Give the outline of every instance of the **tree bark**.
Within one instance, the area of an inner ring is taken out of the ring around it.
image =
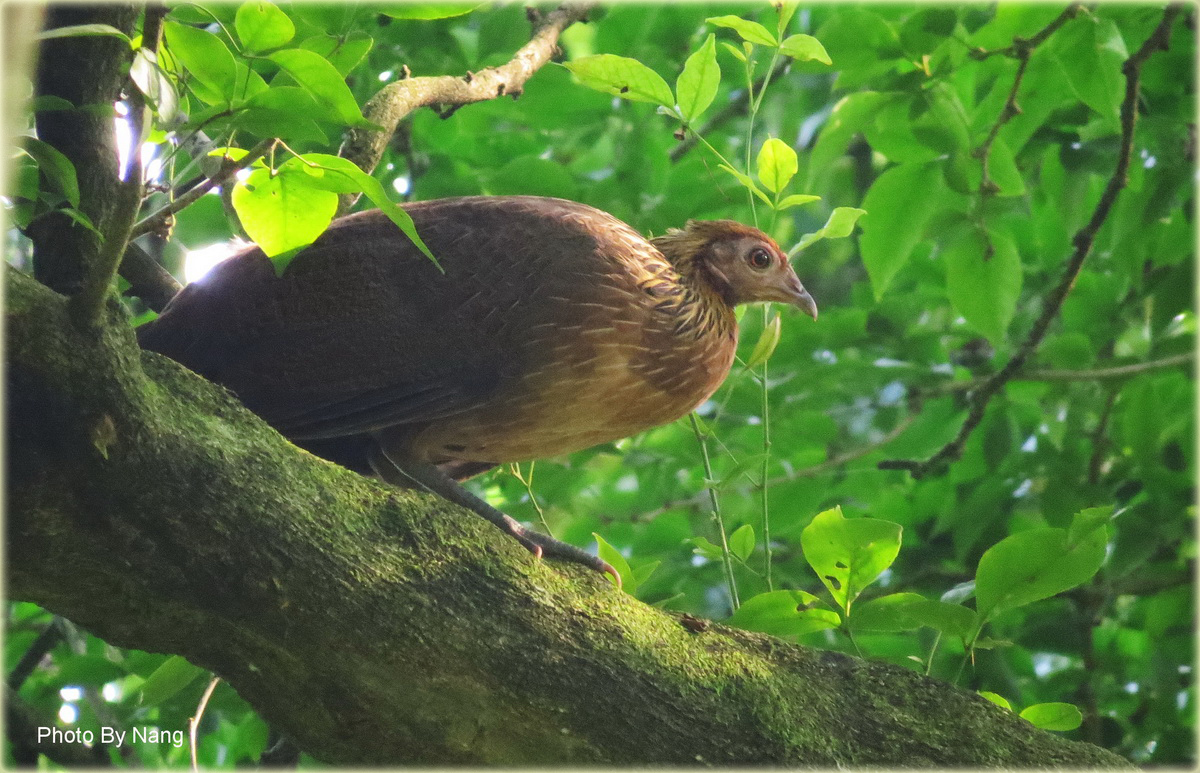
[[[115,645],[180,654],[222,676],[269,721],[322,761],[344,764],[653,764],[1121,766],[1128,763],[1108,751],[1048,734],[971,693],[898,667],[805,648],[715,624],[695,633],[670,614],[645,606],[587,569],[537,560],[476,516],[428,496],[392,490],[299,451],[240,406],[228,393],[161,357],[140,351],[114,300],[99,336],[70,326],[64,298],[11,269],[7,287],[8,365],[9,594],[64,615]]]

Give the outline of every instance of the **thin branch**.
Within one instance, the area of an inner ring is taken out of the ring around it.
[[[214,676],[207,686],[198,704],[194,718],[189,719],[190,760],[192,771],[198,771],[197,746],[198,748],[197,735],[198,727],[213,693],[216,687],[221,681],[220,677]]]
[[[778,477],[770,480],[767,485],[772,486],[794,481],[800,479],[815,477],[829,470],[834,469],[861,458],[885,446],[897,438],[911,426],[919,415],[918,411],[911,412],[892,429],[877,441],[861,447],[836,456],[822,463],[795,471],[787,475]]]
[[[1101,476],[1105,452],[1109,445],[1107,434],[1108,427],[1118,393],[1118,389],[1110,388],[1100,417],[1096,427],[1091,436],[1093,450],[1087,466],[1088,470],[1087,479],[1088,484],[1094,486],[1098,484]]]
[[[29,647],[8,676],[7,681],[8,687],[15,691],[19,690],[48,653],[64,639],[64,633],[61,618],[55,616]]]
[[[1082,4],[1074,3],[1069,6],[1056,18],[1031,38],[1014,37],[1012,44],[1003,48],[990,50],[979,48],[971,51],[970,56],[975,59],[982,60],[996,55],[1017,56],[1022,48],[1026,48],[1031,51],[1042,44],[1066,22],[1074,18],[1082,9]]]
[[[945,465],[961,456],[965,443],[982,420],[990,400],[1021,370],[1043,339],[1075,282],[1099,230],[1106,220],[1121,190],[1127,183],[1127,174],[1131,159],[1136,124],[1141,67],[1155,50],[1167,50],[1171,27],[1183,6],[1173,5],[1166,8],[1159,24],[1143,44],[1121,67],[1126,79],[1125,94],[1120,108],[1121,142],[1117,164],[1089,221],[1073,238],[1074,251],[1058,283],[1046,298],[1043,310],[1026,338],[1006,365],[970,395],[970,410],[957,436],[927,460],[885,460],[879,464],[880,469],[908,470],[915,479],[944,469]]]
[[[1067,21],[1076,17],[1082,8],[1081,4],[1072,4],[1044,28],[1028,40],[1017,36],[1010,47],[990,52],[972,52],[973,57],[979,59],[1001,52],[1018,60],[1019,65],[1004,105],[982,144],[973,151],[973,156],[981,161],[981,179],[979,189],[979,207],[981,213],[990,197],[1001,191],[990,175],[990,151],[1002,127],[1022,112],[1017,102],[1017,95],[1024,79],[1032,53]],[[989,259],[994,249],[985,228],[986,251],[985,259]]]
[[[436,106],[442,111],[503,96],[519,97],[527,81],[558,52],[557,41],[563,30],[577,21],[584,20],[595,3],[565,3],[535,22],[535,30],[529,43],[518,50],[509,62],[461,77],[451,75],[414,77],[388,84],[372,97],[364,107],[364,115],[369,121],[382,127],[381,131],[357,128],[351,130],[339,154],[369,173],[374,170],[402,119],[419,108]],[[344,214],[358,197],[354,194],[344,194],[338,214]]]
[[[161,312],[172,298],[182,289],[183,285],[173,276],[149,253],[136,243],[130,242],[127,247],[119,269],[120,275],[129,282],[131,287],[129,293],[138,297],[148,306],[156,312]]]
[[[836,456],[822,463],[794,471],[788,474],[767,480],[765,486],[768,488],[806,478],[812,478],[861,458],[885,446],[897,438],[915,422],[919,414],[914,410],[879,439],[871,443]],[[630,517],[633,521],[647,522],[673,509],[684,507],[694,508],[702,506],[710,496],[710,490],[705,490],[691,496],[667,502],[656,509]],[[746,474],[747,480],[753,485],[759,484]]]
[[[235,161],[229,156],[224,157],[219,168],[213,175],[152,214],[144,218],[134,225],[131,231],[132,239],[148,233],[159,233],[167,229],[175,214],[194,203],[211,190],[226,183],[238,173],[263,157],[273,150],[278,142],[276,138],[268,138],[258,143],[240,160]]]
[[[1049,369],[1032,370],[1015,374],[1010,380],[1019,381],[1076,382],[1117,380],[1135,376],[1144,373],[1192,363],[1195,359],[1195,353],[1188,352],[1149,361],[1102,368],[1077,370]],[[913,389],[921,398],[926,398],[961,392],[969,392],[979,388],[987,382],[987,377],[968,381],[959,381],[928,387],[917,387]]]

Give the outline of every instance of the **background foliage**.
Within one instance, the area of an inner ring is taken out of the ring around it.
[[[731,620],[810,644],[894,661],[994,695],[1019,711],[1034,704],[1073,703],[1083,715],[1073,734],[1145,763],[1188,763],[1193,755],[1194,312],[1193,307],[1194,17],[1177,18],[1169,48],[1145,62],[1130,176],[1057,319],[1027,367],[993,399],[957,461],[918,479],[879,461],[927,458],[955,436],[963,420],[968,386],[998,370],[1025,340],[1071,254],[1073,236],[1092,215],[1121,151],[1122,63],[1153,33],[1162,7],[1101,5],[1066,18],[1021,61],[1001,50],[1034,38],[1063,15],[1062,5],[818,5],[785,9],[732,4],[625,5],[598,10],[561,36],[563,61],[540,70],[521,93],[448,111],[421,110],[405,123],[374,175],[395,201],[479,194],[536,194],[582,200],[655,235],[693,218],[732,218],[767,228],[786,250],[821,229],[837,207],[866,209],[854,238],[815,240],[794,261],[822,310],[818,324],[792,311],[743,312],[741,362],[699,416],[605,447],[496,472],[475,482],[492,503],[577,545],[593,543],[628,569],[626,587],[648,603],[706,618]],[[245,149],[277,136],[295,153],[336,153],[339,135],[381,85],[404,75],[458,75],[505,63],[530,36],[523,7],[255,5],[174,6],[157,63],[144,64],[140,82],[156,108],[154,171],[166,187],[190,180],[209,164],[195,134]],[[62,716],[64,727],[186,727],[207,680],[179,658],[118,650],[62,622],[68,633],[20,685],[20,697],[43,717]],[[218,687],[200,730],[200,763],[227,767],[257,759],[269,741],[266,725],[230,689]],[[188,252],[235,236],[226,204],[253,219],[234,196],[206,196],[179,214],[171,239],[151,245],[179,276]],[[12,213],[19,225],[49,208],[72,207],[71,178],[49,151],[28,140]],[[677,115],[627,93],[586,68],[600,53],[635,59],[676,90]],[[12,604],[6,645],[9,674],[51,618],[32,604]],[[148,741],[127,746],[125,763],[186,764],[186,748]],[[345,182],[299,187],[297,210],[329,210]],[[707,71],[676,80],[696,52],[720,66],[719,82]],[[280,148],[259,163],[313,177]],[[718,154],[766,191],[766,204],[723,169]],[[745,57],[756,82],[776,64],[770,84],[747,99]],[[792,193],[821,197],[775,213],[771,204]],[[349,87],[345,94],[305,53],[332,64]],[[994,607],[985,627],[969,610]],[[1005,109],[1015,82],[1017,111]],[[761,22],[758,29],[719,17]]]

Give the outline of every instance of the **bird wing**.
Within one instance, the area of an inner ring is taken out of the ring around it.
[[[475,408],[519,378],[525,366],[517,352],[538,353],[523,340],[524,324],[543,317],[545,281],[590,283],[598,241],[577,224],[578,217],[610,217],[572,202],[520,197],[445,199],[407,207],[419,232],[443,265],[442,274],[378,211],[341,218],[316,242],[298,255],[281,278],[260,251],[252,248],[216,267],[207,278],[188,287],[141,336],[143,343],[233,390],[249,408],[292,439],[324,439],[366,433],[391,426],[429,422]]]

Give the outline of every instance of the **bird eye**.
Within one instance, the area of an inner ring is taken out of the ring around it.
[[[770,254],[764,248],[758,247],[750,251],[746,257],[746,261],[750,267],[759,270],[763,270],[767,268],[771,265],[772,261]]]

